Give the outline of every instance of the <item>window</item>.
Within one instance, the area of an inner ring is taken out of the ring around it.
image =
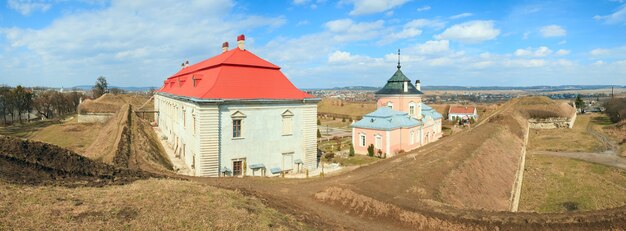
[[[243,125],[243,120],[244,120],[246,116],[242,112],[238,111],[237,111],[231,115],[232,120],[232,124],[233,138],[238,138],[240,139],[244,137],[242,137]]]
[[[293,133],[293,113],[292,113],[288,110],[287,110],[283,113],[282,114],[282,135],[292,135]]]
[[[380,135],[376,135],[375,138],[375,148],[377,149],[381,149],[382,145],[382,137]]]
[[[414,115],[415,113],[415,106],[411,105],[409,107],[409,115]]]
[[[393,108],[393,103],[389,101],[388,103],[387,101],[387,107],[391,108],[392,110]]]
[[[366,138],[365,134],[360,134],[360,145],[361,147],[365,147],[366,145]]]
[[[241,137],[241,131],[242,119],[233,119],[233,138],[237,138]]]
[[[183,128],[186,128],[186,112],[183,106],[182,110],[183,126]]]
[[[194,109],[191,110],[192,116],[192,127],[193,133],[195,136],[196,132],[196,115]]]

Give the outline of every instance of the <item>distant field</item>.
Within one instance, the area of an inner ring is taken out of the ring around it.
[[[582,115],[578,115],[573,128],[545,129],[532,129],[530,132],[528,150],[557,151],[586,152],[598,152],[605,151],[606,148],[601,141],[596,138],[587,131],[588,126],[605,126],[601,124],[597,118],[606,116],[598,114],[584,114]]]
[[[527,155],[526,164],[520,202],[520,211],[534,211],[543,213],[554,212],[561,212],[577,210],[593,210],[617,207],[626,205],[626,171],[620,169],[567,158],[541,155]]]
[[[273,229],[282,230],[297,230],[310,229],[290,215],[286,215],[264,205],[259,199],[236,192],[190,182],[175,180],[142,180],[128,185],[118,186],[70,188],[58,187],[36,187],[8,184],[0,181],[0,230],[99,230],[103,229],[112,230],[267,230]]]
[[[354,118],[360,117],[368,113],[373,112],[376,108],[375,102],[364,102],[362,103],[348,102],[335,99],[330,99],[326,98],[318,103],[318,113],[323,113],[336,114],[350,116]]]

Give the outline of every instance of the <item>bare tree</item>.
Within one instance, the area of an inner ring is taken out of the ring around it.
[[[92,94],[94,98],[94,99],[99,97],[106,93],[108,93],[108,84],[106,79],[104,76],[100,76],[97,80],[95,85],[92,89]]]

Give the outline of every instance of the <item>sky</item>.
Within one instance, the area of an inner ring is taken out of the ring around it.
[[[557,1],[543,0],[510,1],[414,0],[307,0],[271,1],[200,0],[196,1],[168,0],[7,0],[0,4],[0,84],[29,86],[70,87],[80,85],[93,85],[99,76],[105,76],[111,86],[161,86],[164,80],[179,70],[182,62],[196,63],[219,54],[222,42],[228,41],[233,48],[238,34],[245,34],[247,50],[279,66],[285,75],[299,88],[324,88],[348,86],[383,86],[396,70],[399,48],[402,70],[412,81],[419,79],[423,85],[484,86],[593,85],[626,85],[626,0]]]

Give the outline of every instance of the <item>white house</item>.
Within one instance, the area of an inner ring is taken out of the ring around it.
[[[478,115],[476,109],[476,107],[470,106],[450,106],[450,108],[448,114],[448,120],[453,121],[460,119],[468,119],[472,118],[474,119],[478,119]]]
[[[244,49],[245,36],[238,36],[238,47],[228,51],[228,43],[223,43],[223,53],[190,66],[184,65],[181,70],[167,79],[155,95],[155,108],[158,112],[156,120],[162,132],[179,157],[192,168],[193,175],[203,176],[270,175],[315,169],[317,165],[316,120],[318,99],[296,88],[282,73],[279,67],[263,59]]]

